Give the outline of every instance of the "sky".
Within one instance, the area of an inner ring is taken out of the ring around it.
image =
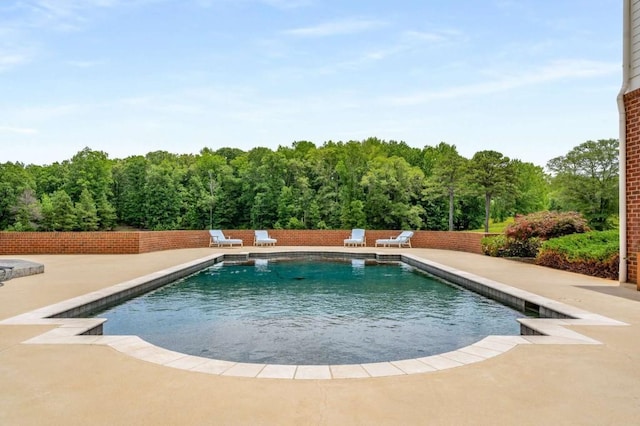
[[[359,141],[371,137],[402,142],[419,149],[445,142],[456,146],[460,154],[470,159],[477,151],[494,150],[508,157],[542,166],[587,140],[619,138],[616,98],[622,83],[622,0],[149,0],[1,0],[0,5],[0,163],[49,164],[66,160],[85,147],[106,152],[113,159],[162,150],[177,153],[198,153],[203,148],[235,147],[246,151],[256,147],[290,146],[295,141],[310,141],[320,146],[327,141]]]

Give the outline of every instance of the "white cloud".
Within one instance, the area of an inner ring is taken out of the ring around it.
[[[175,95],[160,95],[153,96],[126,98],[116,102],[122,105],[129,107],[138,111],[144,111],[152,113],[180,114],[197,115],[203,114],[205,111],[202,107],[188,98]]]
[[[0,126],[0,132],[5,133],[12,133],[16,134],[29,135],[38,133],[37,129],[25,128],[14,127],[4,126]]]
[[[385,22],[378,20],[356,19],[348,19],[344,20],[341,20],[326,22],[313,26],[296,28],[284,31],[285,34],[302,37],[324,37],[337,35],[352,34],[367,31],[385,26]]]
[[[30,11],[28,26],[39,27],[52,27],[56,29],[65,31],[79,28],[84,20],[81,13],[81,5],[73,1],[62,2],[53,0],[38,0],[31,3],[26,6]]]
[[[92,68],[104,64],[104,61],[94,60],[95,61],[87,60],[70,60],[66,62],[68,65],[79,68]]]
[[[313,4],[314,0],[194,0],[197,5],[204,8],[209,8],[217,4],[232,3],[230,4],[246,3],[253,4],[257,3],[264,4],[271,7],[284,10],[305,7]]]
[[[270,6],[275,7],[281,9],[291,9],[308,6],[312,4],[312,0],[262,0],[260,1]]]
[[[405,96],[393,97],[388,101],[395,105],[415,105],[443,99],[449,99],[461,97],[484,95],[511,90],[521,87],[568,79],[577,79],[608,75],[620,72],[620,67],[619,63],[613,63],[583,60],[563,60],[553,62],[537,69],[517,74],[507,74],[503,72],[493,72],[497,76],[494,80],[471,84],[455,86],[436,91],[425,91]]]
[[[39,28],[47,28],[59,31],[78,31],[83,29],[90,23],[93,18],[93,14],[96,10],[113,8],[118,7],[133,7],[166,0],[34,0],[28,3],[21,3],[22,8],[28,12],[22,19],[20,26],[24,27]]]
[[[16,122],[41,123],[43,122],[76,116],[89,111],[89,105],[73,104],[64,104],[60,105],[32,106],[21,108],[12,108],[5,111],[0,110],[0,115],[7,117],[12,117],[11,121]]]
[[[8,22],[4,22],[0,18],[0,72],[23,64],[31,61],[34,57],[34,53],[38,50],[33,43],[26,38],[22,36],[22,32],[17,29],[14,24]]]
[[[399,34],[394,41],[378,47],[369,49],[352,57],[346,61],[330,63],[316,69],[323,74],[332,74],[341,72],[347,70],[354,70],[369,64],[400,56],[408,52],[421,50],[433,46],[441,45],[445,43],[456,43],[462,40],[462,33],[452,30],[426,32],[420,31],[405,31]]]
[[[0,72],[18,66],[27,62],[30,60],[29,56],[25,53],[17,53],[1,52],[0,50]]]
[[[403,36],[407,41],[414,42],[421,42],[434,43],[443,42],[449,40],[454,33],[452,32],[428,32],[411,30],[403,32]]]

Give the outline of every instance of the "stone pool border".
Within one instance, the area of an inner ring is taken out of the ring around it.
[[[23,342],[27,344],[73,344],[106,345],[135,358],[174,368],[225,376],[283,379],[338,379],[394,376],[443,370],[483,361],[501,354],[521,344],[583,344],[596,345],[600,342],[569,329],[565,326],[595,325],[600,326],[620,326],[628,324],[586,311],[519,289],[407,253],[299,250],[295,252],[248,252],[218,253],[140,277],[0,321],[0,325],[45,325],[58,326],[49,331]],[[403,262],[519,309],[537,310],[543,318],[520,318],[522,336],[489,336],[471,345],[449,352],[422,358],[373,363],[344,365],[289,365],[238,363],[188,355],[155,346],[136,336],[101,336],[104,318],[73,318],[159,287],[218,262],[283,257],[305,257],[315,255],[324,257],[366,259]]]

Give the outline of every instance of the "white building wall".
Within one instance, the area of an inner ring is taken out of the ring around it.
[[[632,0],[630,5],[629,18],[630,41],[629,52],[629,84],[629,91],[640,88],[640,0]]]

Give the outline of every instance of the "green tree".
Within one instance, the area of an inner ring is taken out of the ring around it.
[[[28,165],[26,168],[27,172],[32,176],[35,181],[35,187],[37,196],[40,197],[45,194],[51,194],[57,190],[63,188],[65,183],[68,179],[68,170],[69,162],[67,161],[61,163],[56,162],[50,165]]]
[[[455,196],[457,192],[463,184],[463,179],[467,160],[458,154],[456,146],[441,142],[440,144],[426,152],[424,155],[432,157],[427,161],[431,166],[431,174],[427,181],[427,193],[433,195],[436,199],[444,195],[448,198],[448,228],[450,231],[454,230],[455,202]]]
[[[374,157],[370,156],[380,154],[379,141],[370,139],[366,144],[353,141],[345,143],[326,143],[322,150],[335,152],[335,177],[331,176],[338,197],[336,201],[340,207],[334,205],[331,211],[333,218],[329,220],[325,219],[325,223],[332,223],[343,228],[352,228],[349,224],[353,222],[347,216],[358,203],[353,203],[359,201],[364,204],[368,196],[362,181],[370,166],[370,162]],[[375,226],[367,222],[367,226]],[[340,211],[339,217],[335,214]]]
[[[287,168],[289,177],[285,177],[285,183],[289,183],[288,187],[283,185],[278,202],[278,222],[285,223],[289,221],[291,217],[294,217],[300,222],[304,228],[313,228],[320,220],[319,210],[315,198],[315,193],[310,184],[306,169],[301,161],[297,159],[291,159]]]
[[[483,198],[469,194],[467,195],[463,195],[456,200],[456,206],[455,229],[460,230],[468,230],[477,229],[484,225],[485,213],[485,207]]]
[[[336,165],[335,169],[339,178],[341,203],[345,203],[349,204],[354,200],[364,200],[364,195],[363,188],[361,184],[362,179],[369,167],[369,161],[376,157],[370,157],[365,150],[365,145],[351,141],[345,144],[338,144],[339,152],[339,160]],[[377,151],[372,148],[370,142],[369,151]]]
[[[91,194],[87,188],[85,188],[80,195],[79,201],[75,203],[75,209],[77,229],[81,231],[94,231],[98,229],[98,214],[95,202]]]
[[[564,156],[557,157],[547,162],[547,168],[552,172],[552,185],[558,206],[563,210],[573,210],[581,212],[589,221],[590,226],[597,230],[607,229],[607,218],[618,213],[619,169],[619,141],[615,139],[604,139],[596,141],[587,141],[575,147]]]
[[[212,151],[208,148],[204,148],[201,152],[202,155],[208,154],[214,154],[225,159],[226,162],[229,162],[238,157],[245,154],[245,152],[238,148],[223,147],[215,151],[216,152]]]
[[[192,194],[199,192],[201,198],[198,202],[206,211],[208,215],[205,226],[210,229],[214,229],[213,222],[214,212],[219,196],[219,180],[218,175],[221,168],[226,167],[227,161],[225,157],[215,153],[206,147],[200,153],[193,166],[193,171],[199,179],[198,190],[192,190]]]
[[[247,228],[251,227],[251,213],[256,193],[256,183],[258,179],[257,172],[257,167],[250,159],[250,153],[235,158],[229,163],[233,168],[235,177],[237,176],[239,188],[235,201],[236,205],[235,214],[235,225],[239,228]]]
[[[287,147],[279,146],[277,151],[285,156],[288,160],[294,159],[303,160],[307,158],[311,153],[317,149],[314,143],[307,141],[294,141],[291,146],[291,148]]]
[[[189,178],[184,189],[182,198],[184,206],[184,211],[182,221],[183,227],[187,229],[206,229],[209,225],[213,207],[212,198],[210,191],[200,177],[192,174]]]
[[[169,161],[164,161],[157,165],[151,165],[148,171],[144,188],[145,192],[145,203],[144,207],[145,215],[145,226],[150,229],[157,230],[162,230],[179,229],[181,225],[182,191],[180,170],[175,168]]]
[[[484,196],[485,204],[485,219],[484,226],[485,232],[489,232],[489,222],[492,198],[501,195],[511,190],[515,177],[513,169],[509,158],[498,152],[490,150],[486,150],[475,153],[469,163],[468,168],[468,175],[469,182],[477,188],[478,192]]]
[[[403,158],[395,157],[388,158],[384,157],[379,157],[370,162],[369,170],[362,179],[361,184],[366,193],[365,210],[367,214],[367,224],[376,229],[394,229],[419,228],[423,225],[422,216],[424,209],[418,204],[424,190],[424,174],[419,168],[410,166]]]
[[[145,191],[147,180],[147,173],[149,165],[148,160],[142,156],[132,156],[116,162],[113,168],[113,188],[115,208],[118,219],[125,224],[138,228],[144,227],[146,222],[145,209],[147,192]]]
[[[56,191],[51,195],[52,213],[52,229],[56,231],[71,231],[75,229],[77,225],[77,221],[74,206],[71,197],[67,194],[65,190],[61,189]]]
[[[540,211],[548,210],[549,206],[549,180],[542,167],[526,162],[522,162],[518,160],[511,160],[515,169],[516,181],[516,187],[515,214],[519,214],[523,215]]]
[[[257,229],[264,228],[271,228],[278,220],[278,202],[282,189],[285,184],[285,177],[287,170],[287,163],[286,158],[282,153],[270,152],[262,158],[260,164],[256,170],[254,191],[255,190],[254,204],[251,208],[251,226]]]
[[[42,209],[41,229],[59,229],[65,221],[60,219],[61,209],[53,206],[65,203],[58,191],[63,190],[79,208],[87,202],[79,200],[87,190],[95,204],[98,229],[113,229],[117,223],[147,229],[253,228],[286,227],[313,229],[361,228],[476,229],[482,221],[482,201],[477,195],[483,191],[462,178],[461,165],[470,161],[457,154],[455,147],[445,143],[421,149],[412,148],[402,141],[386,141],[373,137],[360,141],[334,142],[329,140],[319,147],[308,141],[297,141],[276,150],[260,147],[245,152],[236,148],[203,149],[197,154],[174,154],[164,151],[150,152],[146,155],[110,160],[106,153],[85,148],[68,160],[47,166],[0,163],[0,229],[30,228],[23,219],[29,210],[20,198],[26,189],[34,190]],[[505,184],[507,191],[491,193],[491,212],[493,218],[528,211],[542,205],[544,173],[527,163],[514,162],[515,176]],[[556,197],[554,205],[566,205],[566,201]],[[81,220],[77,227],[89,227]]]
[[[290,219],[294,217],[295,205],[294,207],[295,199],[293,193],[292,188],[288,186],[283,186],[280,193],[278,201],[278,218],[277,222],[286,228],[285,224],[289,223]]]
[[[33,178],[25,169],[23,164],[7,162],[9,163],[0,164],[0,229],[6,229],[15,222],[16,206],[19,197],[28,189],[35,190],[35,183]]]
[[[406,142],[402,141],[399,142],[392,140],[385,143],[388,158],[394,156],[403,158],[412,166],[420,166],[422,161],[422,151],[418,148],[410,147]]]
[[[17,231],[34,231],[38,229],[38,224],[42,219],[41,205],[35,195],[35,191],[27,187],[18,198],[14,207],[13,208],[13,212],[15,216],[15,221],[11,229]]]
[[[112,230],[115,226],[117,222],[117,215],[115,207],[107,200],[107,194],[102,194],[96,201],[97,212],[98,220],[98,225],[99,229],[106,230]]]
[[[113,176],[112,173],[112,162],[108,159],[108,155],[102,151],[94,151],[87,147],[74,155],[68,165],[68,171],[64,188],[73,201],[79,201],[82,193],[85,189],[88,190],[93,200],[101,203],[100,207],[97,211],[98,217],[98,223],[103,225],[105,229],[109,228],[114,220],[114,209],[110,204],[109,199],[112,195]]]
[[[71,198],[77,200],[84,189],[88,189],[94,200],[105,194],[110,195],[110,190],[112,182],[111,162],[108,160],[108,156],[105,152],[92,150],[87,147],[82,150],[73,156],[71,160],[68,164],[68,171],[67,180],[64,188]]]
[[[43,194],[40,201],[42,218],[40,224],[40,229],[43,231],[55,231],[55,213],[53,204],[51,198],[48,194]]]
[[[308,174],[311,187],[315,193],[314,200],[315,205],[318,209],[318,220],[315,226],[320,227],[337,228],[341,226],[341,218],[336,212],[340,211],[340,177],[336,170],[336,166],[339,159],[339,148],[333,144],[331,145],[326,145],[319,149],[315,150],[309,150],[306,157],[306,161],[308,166]]]
[[[342,227],[347,229],[360,228],[366,228],[366,214],[364,210],[365,205],[363,201],[359,200],[353,200],[350,204],[343,206],[341,213],[341,217]]]
[[[159,150],[157,151],[150,152],[145,155],[145,159],[149,162],[149,164],[158,166],[164,164],[170,164],[177,165],[179,158],[180,157],[167,151]]]
[[[512,190],[504,192],[494,199],[492,205],[491,218],[497,222],[503,222],[508,218],[549,209],[549,188],[548,177],[542,168],[531,163],[525,163],[518,160],[512,160],[511,164],[514,174],[514,178]]]
[[[239,207],[239,201],[242,197],[242,183],[240,178],[235,173],[234,168],[230,165],[226,161],[217,166],[209,177],[208,184],[209,194],[213,188],[213,221],[214,227],[224,229],[238,227],[247,227],[246,221],[243,224],[243,213]]]

